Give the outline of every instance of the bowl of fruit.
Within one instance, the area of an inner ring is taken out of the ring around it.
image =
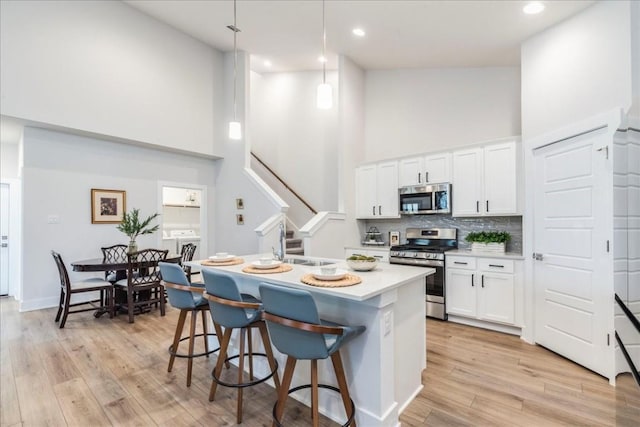
[[[350,268],[356,271],[368,271],[372,270],[376,268],[378,262],[377,258],[368,256],[355,254],[347,258],[346,262]]]

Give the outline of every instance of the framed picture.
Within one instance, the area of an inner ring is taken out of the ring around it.
[[[91,189],[91,222],[94,224],[116,224],[122,222],[123,214],[126,210],[126,191],[121,190]]]
[[[236,201],[236,208],[239,209],[237,210],[244,209],[244,203],[242,198],[237,198]]]
[[[392,245],[399,245],[400,243],[400,232],[398,231],[390,231],[389,234],[389,244]]]

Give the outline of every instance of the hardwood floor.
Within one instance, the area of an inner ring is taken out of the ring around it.
[[[65,328],[60,330],[54,322],[55,310],[51,309],[18,314],[16,301],[4,298],[0,300],[0,426],[91,426],[114,425],[235,426],[236,391],[219,386],[216,402],[208,402],[210,374],[217,357],[195,359],[192,386],[186,387],[186,360],[177,358],[172,373],[166,373],[169,347],[179,312],[167,306],[167,316],[161,318],[157,312],[136,316],[135,324],[128,324],[125,317],[94,319],[90,312],[70,315]],[[614,388],[604,379],[540,347],[528,345],[516,337],[450,323],[427,320],[428,369],[423,373],[424,389],[401,416],[402,426],[504,426],[602,425],[636,426],[640,424],[640,391],[629,377],[619,378],[619,386]],[[262,384],[245,390],[243,427],[268,426],[275,393],[270,386]],[[287,425],[296,426],[308,425],[309,409],[289,399]],[[322,425],[336,425],[323,418]],[[232,367],[227,374],[234,375]]]

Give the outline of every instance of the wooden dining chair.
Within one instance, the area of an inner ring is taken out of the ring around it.
[[[117,281],[114,285],[115,289],[126,291],[127,297],[126,302],[121,305],[127,308],[129,324],[134,322],[134,309],[138,308],[141,312],[144,306],[150,308],[151,304],[159,303],[161,316],[165,315],[165,296],[164,288],[161,282],[161,275],[158,263],[165,260],[169,250],[147,249],[139,251],[127,254],[127,278]]]
[[[127,254],[128,246],[121,244],[117,244],[112,246],[106,247],[102,247],[101,249],[103,256],[103,263],[112,263],[127,260]],[[113,270],[105,271],[105,280],[114,283],[123,278],[125,272],[122,272],[121,277],[118,277],[120,272]]]
[[[185,262],[192,261],[196,249],[196,245],[192,243],[189,243],[182,246],[181,253],[181,259],[180,264],[184,271],[190,283],[191,281],[191,277],[192,273],[191,270],[191,266],[185,265]]]
[[[83,281],[73,282],[70,281],[66,267],[59,253],[51,251],[59,273],[60,281],[60,297],[58,310],[55,319],[56,322],[60,322],[59,327],[64,328],[68,315],[73,313],[102,310],[107,311],[112,318],[114,314],[113,295],[113,287],[110,282],[97,278],[89,278]],[[82,302],[70,303],[71,295],[75,294],[100,291],[100,298]],[[89,305],[92,307],[73,310],[70,308],[83,305]]]

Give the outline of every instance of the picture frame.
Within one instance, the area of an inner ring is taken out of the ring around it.
[[[244,203],[242,198],[237,198],[236,201],[236,208],[239,210],[244,209]]]
[[[122,222],[124,212],[126,211],[126,191],[122,190],[98,189],[91,189],[91,224],[117,224]]]
[[[398,231],[390,231],[389,234],[389,242],[390,246],[397,245],[401,244],[400,243],[400,232]]]
[[[237,221],[237,225],[244,225],[244,219],[242,214],[237,214],[236,217]]]

